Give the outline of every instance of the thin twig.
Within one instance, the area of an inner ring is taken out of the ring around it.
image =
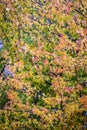
[[[87,18],[87,16],[84,15],[80,10],[74,9],[75,11],[84,17]]]
[[[24,112],[33,113],[32,110],[14,110],[8,109],[2,108],[4,109],[0,109],[1,111],[5,111],[6,109],[6,111],[17,112]]]

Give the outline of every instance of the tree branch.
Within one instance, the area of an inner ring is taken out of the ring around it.
[[[84,15],[80,10],[76,9],[74,9],[75,11],[84,17],[87,18],[87,16]]]

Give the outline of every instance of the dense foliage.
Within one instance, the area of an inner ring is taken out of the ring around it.
[[[28,0],[1,0],[0,5],[0,130],[17,130],[21,129],[26,130],[80,130],[87,128],[87,1],[85,0]]]

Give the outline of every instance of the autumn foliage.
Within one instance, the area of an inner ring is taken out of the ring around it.
[[[3,42],[3,48],[1,45],[0,54],[0,129],[3,130],[41,130],[81,130],[87,128],[87,13],[87,4],[86,0],[47,0],[49,1],[43,0],[0,0],[0,38]]]

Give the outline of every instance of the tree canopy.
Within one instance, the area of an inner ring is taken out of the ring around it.
[[[17,129],[36,130],[54,130],[58,129],[61,130],[66,129],[75,130],[79,130],[87,128],[87,43],[87,1],[85,0],[28,0],[1,0],[0,3],[0,127],[2,130],[6,129],[7,130]]]

